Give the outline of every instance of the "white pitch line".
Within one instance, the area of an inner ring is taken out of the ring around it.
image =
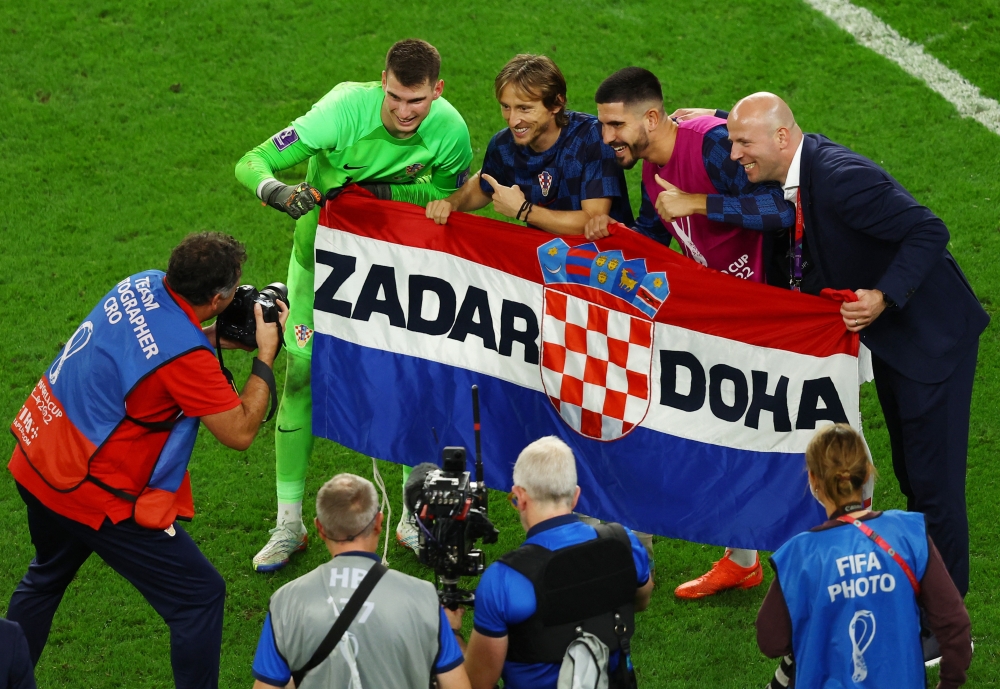
[[[957,72],[947,67],[934,57],[925,52],[924,47],[905,38],[867,9],[859,7],[846,0],[804,0],[811,6],[825,15],[855,37],[857,42],[900,65],[907,73],[921,80],[955,106],[961,116],[975,119],[996,134],[1000,135],[1000,103],[981,94],[980,90]]]

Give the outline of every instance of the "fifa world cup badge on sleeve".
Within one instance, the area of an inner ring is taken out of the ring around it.
[[[644,258],[625,259],[621,251],[601,251],[594,242],[571,247],[563,239],[555,239],[537,248],[544,281],[544,310],[541,332],[543,346],[541,368],[543,387],[552,404],[566,423],[581,435],[598,440],[613,441],[630,433],[645,418],[650,402],[650,378],[653,348],[654,318],[670,293],[665,272],[648,272]]]
[[[294,127],[290,126],[274,135],[272,141],[279,152],[284,150],[300,139]]]
[[[538,178],[543,197],[547,197],[550,190],[553,179],[553,176],[548,171],[544,171],[538,175]]]

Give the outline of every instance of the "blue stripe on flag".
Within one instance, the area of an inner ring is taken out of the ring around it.
[[[580,436],[567,427],[544,394],[484,374],[405,355],[360,346],[316,332],[312,362],[313,433],[370,456],[412,466],[425,461],[439,463],[443,446],[462,445],[469,449],[468,469],[472,469],[474,447],[470,387],[477,383],[481,394],[484,473],[488,487],[507,492],[512,485],[512,467],[523,446],[544,435],[558,435],[570,445],[576,456],[581,497],[576,511],[655,534],[713,545],[774,550],[792,536],[825,521],[825,513],[808,492],[803,455],[734,449],[680,438],[641,427],[617,441],[605,443]]]

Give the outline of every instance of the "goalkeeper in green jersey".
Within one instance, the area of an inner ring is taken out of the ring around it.
[[[276,442],[277,523],[266,546],[252,559],[256,571],[270,571],[284,567],[293,553],[306,548],[306,532],[302,520],[302,502],[307,467],[312,448],[311,360],[313,327],[314,250],[319,201],[328,190],[359,182],[381,199],[405,201],[424,206],[432,200],[444,198],[462,186],[468,176],[472,153],[468,128],[458,111],[441,96],[444,84],[439,78],[440,58],[437,50],[425,41],[412,39],[398,42],[389,49],[381,83],[342,82],[288,127],[245,154],[236,167],[236,178],[266,204],[296,219],[288,276],[290,311],[285,337],[288,364],[284,392],[278,412]],[[308,160],[305,182],[290,187],[274,178],[274,172]],[[416,529],[405,509],[396,536],[405,546],[416,547]]]

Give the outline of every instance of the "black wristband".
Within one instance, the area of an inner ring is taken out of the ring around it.
[[[528,218],[534,207],[534,205],[530,203],[529,203],[523,219],[526,224],[528,223]]]
[[[362,188],[371,193],[379,200],[392,200],[391,185],[384,183],[363,183],[358,185]]]
[[[252,361],[252,366],[251,375],[255,375],[262,379],[268,386],[270,393],[270,400],[271,404],[269,413],[262,423],[270,421],[273,417],[276,411],[278,404],[275,379],[272,368],[255,356]]]

